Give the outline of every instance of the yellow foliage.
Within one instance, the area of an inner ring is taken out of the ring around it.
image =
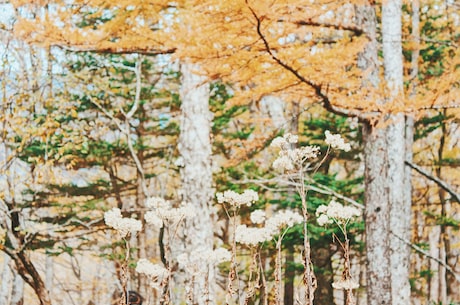
[[[361,5],[364,1],[339,1],[319,0],[307,2],[298,0],[275,1],[255,0],[239,0],[227,1],[217,0],[163,1],[159,0],[141,1],[131,1],[75,0],[71,6],[59,1],[47,1],[47,10],[39,10],[34,18],[19,18],[15,25],[15,34],[28,41],[45,45],[59,45],[72,49],[122,53],[136,52],[157,54],[174,52],[176,58],[198,62],[210,80],[220,80],[231,85],[236,94],[229,106],[258,102],[264,95],[282,93],[286,101],[302,101],[307,103],[326,102],[338,108],[349,109],[378,116],[402,111],[411,113],[434,106],[445,107],[457,103],[451,97],[458,95],[459,63],[459,48],[452,48],[452,62],[446,58],[444,77],[431,80],[418,89],[418,96],[409,100],[402,96],[394,103],[382,103],[386,94],[384,83],[377,88],[362,88],[362,80],[368,72],[357,68],[357,57],[370,40],[354,22],[356,5]],[[412,37],[406,25],[403,32],[406,50],[411,51],[418,49],[418,44],[405,37]],[[36,1],[12,1],[16,8],[37,9]],[[431,20],[433,27],[440,27],[453,22],[447,13],[443,18]],[[449,40],[458,28],[440,33],[439,40]],[[421,1],[421,7],[437,4],[431,0]],[[431,14],[441,14],[435,10],[430,10]],[[411,68],[405,64],[407,75]],[[406,15],[404,21],[409,22],[410,18]],[[427,18],[427,14],[422,14],[422,19]]]

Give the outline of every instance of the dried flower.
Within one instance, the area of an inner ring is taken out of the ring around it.
[[[213,251],[208,257],[209,261],[215,264],[218,264],[232,260],[231,259],[231,252],[228,250],[224,248],[218,248],[214,250]]]
[[[147,212],[145,216],[146,221],[158,227],[162,227],[162,223],[160,225],[160,219],[162,222],[164,221],[176,222],[181,220],[181,219],[194,216],[194,208],[190,205],[183,203],[178,207],[172,207],[171,202],[167,201],[160,197],[149,197],[145,203],[146,207],[152,209],[152,211]]]
[[[325,140],[326,144],[330,145],[333,148],[335,148],[346,151],[347,152],[351,150],[351,147],[349,143],[345,143],[344,139],[342,138],[340,134],[330,134],[332,133],[328,130],[326,130],[325,133],[326,138]]]
[[[112,208],[112,209],[104,213],[104,219],[106,224],[111,227],[118,231],[121,236],[124,237],[131,232],[137,232],[142,230],[142,223],[138,220],[131,218],[123,218],[121,214],[121,210],[117,208]]]
[[[312,159],[317,157],[320,151],[319,147],[315,146],[308,146],[297,148],[292,148],[290,144],[297,143],[298,137],[291,134],[288,134],[283,137],[279,137],[274,139],[272,143],[272,146],[280,148],[279,156],[273,163],[273,169],[281,171],[292,171],[297,167],[301,167],[303,163],[307,160]]]
[[[334,200],[332,200],[327,206],[323,205],[319,206],[316,211],[317,221],[320,226],[327,224],[332,223],[334,219],[337,222],[346,222],[350,219],[354,217],[359,217],[362,213],[360,209],[350,206],[345,206]]]
[[[282,150],[286,150],[289,148],[290,144],[294,144],[298,142],[298,136],[290,133],[286,133],[283,137],[278,137],[273,140],[271,144],[272,147],[276,147],[282,149]]]
[[[239,225],[235,231],[235,241],[242,244],[250,246],[255,246],[260,243],[268,241],[272,239],[272,233],[266,228],[252,228],[245,225]]]
[[[250,215],[251,222],[255,224],[261,224],[265,222],[266,216],[265,211],[261,210],[254,210]]]
[[[156,227],[161,228],[163,227],[163,220],[159,217],[157,213],[153,211],[147,211],[144,217],[145,221],[149,224],[151,224]]]
[[[252,190],[246,190],[241,194],[239,194],[231,190],[228,190],[223,193],[218,193],[216,194],[217,200],[219,203],[228,203],[233,206],[238,207],[242,206],[243,205],[251,206],[252,204],[253,203],[259,199],[258,196],[257,192],[256,192]]]
[[[284,228],[289,228],[293,226],[298,223],[300,223],[304,220],[303,218],[299,213],[288,210],[284,210],[279,212],[272,217],[267,220],[266,223],[266,228],[270,231],[271,231],[275,234],[279,232],[279,230],[283,229]]]
[[[333,222],[333,220],[328,218],[326,214],[322,214],[317,218],[317,222],[319,226],[323,226],[327,224],[332,224]]]
[[[168,270],[160,265],[151,263],[149,260],[141,258],[137,263],[135,271],[139,273],[144,274],[153,279],[162,279],[168,275]]]
[[[333,282],[331,286],[335,289],[342,289],[346,290],[355,289],[359,288],[359,283],[351,279],[344,279],[346,280],[341,280],[337,282]]]
[[[169,276],[169,272],[167,269],[160,265],[151,263],[149,260],[145,259],[140,259],[137,263],[135,271],[139,273],[144,274],[149,277],[150,281],[151,280],[150,284],[152,288],[159,289],[161,286],[164,279]]]

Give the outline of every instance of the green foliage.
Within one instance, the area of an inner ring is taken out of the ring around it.
[[[454,228],[456,230],[460,229],[460,221],[455,219],[452,217],[445,216],[428,211],[424,211],[423,213],[430,219],[431,219],[435,220],[435,224],[437,225]]]

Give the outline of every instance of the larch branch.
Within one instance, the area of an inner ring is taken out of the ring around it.
[[[314,21],[313,19],[306,19],[308,20],[293,21],[294,24],[301,26],[306,26],[323,27],[330,28],[338,30],[343,30],[352,32],[359,36],[363,34],[365,34],[364,33],[363,29],[357,26],[351,25],[347,25],[331,23]],[[284,20],[279,20],[280,22]]]
[[[315,93],[322,101],[325,108],[329,111],[338,115],[345,116],[356,116],[363,117],[359,112],[354,112],[351,110],[342,109],[338,109],[334,107],[326,94],[322,90],[322,84],[317,84],[301,75],[298,71],[288,64],[283,61],[274,54],[270,45],[266,38],[262,32],[261,27],[261,20],[251,6],[249,5],[247,0],[245,1],[248,7],[256,21],[256,27],[257,33],[259,37],[262,41],[264,45],[266,51],[275,62],[285,69],[291,73],[299,80],[313,89]]]
[[[88,52],[106,54],[130,54],[137,53],[143,55],[154,56],[158,55],[171,54],[175,53],[176,48],[163,49],[147,49],[131,47],[123,47],[125,48],[117,47],[108,47],[102,48],[98,47],[78,46],[73,46],[58,44],[53,44],[52,47],[57,47],[64,50],[74,52],[76,53],[81,52]]]

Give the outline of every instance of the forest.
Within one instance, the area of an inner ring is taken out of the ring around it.
[[[456,0],[173,0],[2,0],[0,8],[0,305],[215,305],[460,305],[460,3]]]

